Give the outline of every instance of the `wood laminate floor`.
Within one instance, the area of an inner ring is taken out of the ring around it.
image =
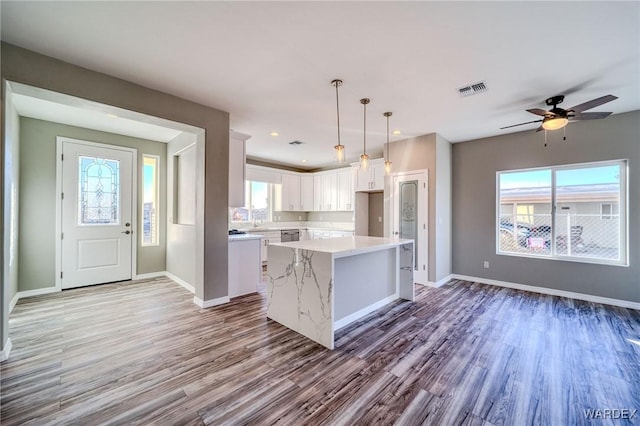
[[[20,300],[10,317],[10,335],[14,346],[10,358],[1,365],[1,422],[4,426],[20,424],[256,424],[344,424],[381,425],[385,424],[506,425],[640,424],[640,412],[632,419],[587,419],[584,410],[640,409],[640,312],[631,310],[455,280],[439,289],[417,286],[417,302],[395,302],[340,331],[336,351],[328,350],[266,318],[264,293],[238,298],[228,305],[202,310],[193,305],[191,294],[166,278],[128,283],[104,285]]]

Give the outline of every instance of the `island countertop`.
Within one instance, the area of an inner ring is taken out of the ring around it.
[[[309,250],[331,254],[335,258],[337,258],[376,251],[385,248],[390,248],[400,246],[408,243],[412,243],[412,240],[393,238],[372,237],[364,236],[354,236],[352,237],[343,237],[323,239],[297,241],[295,242],[273,243],[269,245],[286,247],[294,249]]]

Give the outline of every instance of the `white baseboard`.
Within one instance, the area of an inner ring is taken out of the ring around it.
[[[19,291],[16,296],[20,299],[28,297],[41,295],[59,292],[61,291],[61,289],[56,287],[45,287],[47,288],[36,289],[23,291]]]
[[[456,274],[452,274],[450,279],[456,279],[474,282],[521,290],[543,294],[563,297],[580,300],[603,304],[616,306],[638,310],[640,310],[640,303],[629,301],[604,297],[567,291],[527,285],[502,281]]]
[[[223,304],[228,303],[230,302],[230,298],[227,296],[210,300],[204,301],[194,296],[194,300],[193,300],[196,305],[203,309]]]
[[[164,273],[166,277],[167,277],[174,281],[192,293],[192,294],[195,293],[195,289],[192,285],[171,273],[166,271]]]
[[[167,272],[165,271],[157,271],[159,272],[154,272],[141,274],[137,274],[134,278],[134,280],[152,279],[155,278],[163,277],[167,277]]]
[[[9,304],[8,313],[10,314],[13,310],[15,306],[20,298],[19,294],[17,291],[16,293],[11,300]]]
[[[362,309],[343,318],[339,320],[334,322],[334,331],[338,330],[357,320],[382,307],[398,299],[398,294],[394,294]]]
[[[0,362],[2,362],[8,359],[12,348],[12,343],[10,338],[8,338],[5,346],[0,353]]]
[[[437,288],[438,288],[449,282],[452,279],[453,275],[451,274],[447,275],[447,276],[436,282],[430,282],[432,281],[427,282],[426,286]]]

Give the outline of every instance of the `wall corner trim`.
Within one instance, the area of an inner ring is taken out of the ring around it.
[[[20,296],[18,292],[13,296],[9,304],[8,313],[11,314],[16,304],[20,298]]]
[[[183,287],[193,294],[195,293],[195,289],[194,286],[185,281],[173,274],[169,272],[165,271],[164,275]]]
[[[436,282],[433,282],[429,281],[425,284],[423,285],[430,287],[439,288],[453,279],[453,274],[449,274]]]
[[[228,296],[208,300],[204,301],[194,296],[193,302],[198,306],[201,308],[205,309],[211,307],[223,304],[231,302],[230,301],[230,297]]]
[[[0,362],[3,362],[9,358],[10,352],[12,348],[12,343],[10,338],[8,338],[5,346],[0,353]]]
[[[597,303],[615,306],[637,310],[640,310],[640,303],[630,301],[585,294],[541,287],[527,285],[477,277],[456,274],[452,274],[450,279],[455,279],[509,288],[520,290],[528,291],[541,294],[556,296]]]

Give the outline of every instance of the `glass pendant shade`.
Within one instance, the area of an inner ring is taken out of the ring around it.
[[[388,160],[384,162],[385,175],[389,175],[391,173],[392,163],[392,162]]]
[[[363,170],[367,170],[369,166],[369,156],[365,153],[363,153],[360,157],[360,168]]]
[[[339,163],[343,163],[346,161],[345,158],[345,154],[344,145],[337,145],[333,147],[335,148],[335,153],[336,161]]]

